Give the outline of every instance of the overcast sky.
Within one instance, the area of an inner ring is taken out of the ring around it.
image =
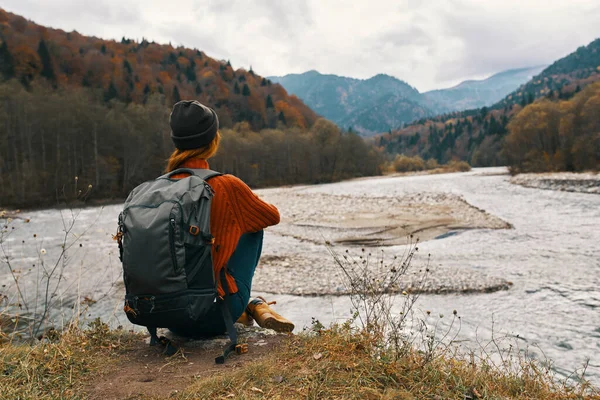
[[[600,0],[273,0],[179,0],[174,2],[159,0],[2,0],[0,6],[43,25],[105,38],[145,38],[159,42],[198,48],[217,59],[229,59],[235,68],[252,66],[257,73],[264,76],[303,72],[313,69],[326,73],[362,78],[384,73],[400,78],[422,91],[451,86],[463,80],[482,78],[506,69],[547,64],[566,55],[600,36]]]

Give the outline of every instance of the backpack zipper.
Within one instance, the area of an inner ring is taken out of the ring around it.
[[[176,273],[178,269],[177,256],[176,258],[175,236],[176,220],[173,218],[170,219],[169,234],[169,240],[172,260],[174,268],[174,270]]]

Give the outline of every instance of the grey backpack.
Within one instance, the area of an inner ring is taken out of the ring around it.
[[[214,239],[210,231],[210,214],[213,191],[207,182],[210,178],[221,174],[210,170],[179,169],[136,187],[129,195],[119,216],[117,237],[123,269],[123,277],[126,290],[124,310],[131,323],[148,327],[151,337],[151,345],[162,344],[169,355],[177,351],[167,338],[157,336],[157,328],[188,327],[203,317],[214,305],[221,308],[231,342],[216,362],[221,364],[227,355],[236,347],[237,337],[225,298],[218,297],[211,252]],[[181,179],[171,179],[175,174],[188,173],[188,177]],[[228,288],[223,269],[222,283],[227,295]]]

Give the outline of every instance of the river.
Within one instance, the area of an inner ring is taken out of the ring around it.
[[[474,348],[491,336],[493,327],[495,337],[509,335],[528,348],[531,356],[553,360],[555,370],[565,377],[589,361],[586,377],[600,386],[600,195],[525,188],[512,184],[502,168],[486,168],[466,173],[397,177],[381,177],[297,188],[307,194],[360,195],[392,197],[423,193],[449,193],[461,196],[469,203],[511,224],[514,229],[489,229],[467,230],[441,239],[426,241],[420,245],[419,254],[431,254],[432,265],[442,265],[446,268],[459,268],[466,272],[500,277],[513,283],[509,290],[483,294],[422,295],[416,304],[419,311],[432,311],[431,319],[444,315],[443,322],[447,326],[455,309],[461,317],[462,326],[457,338],[467,347]],[[68,318],[73,309],[81,308],[79,299],[87,296],[91,301],[85,318],[101,317],[115,325],[130,327],[120,310],[122,287],[115,243],[111,239],[120,206],[74,210],[77,219],[67,241],[79,240],[68,252],[68,261],[64,268],[64,278],[54,299],[62,312],[53,314],[55,318]],[[23,295],[31,299],[41,272],[40,261],[47,266],[60,254],[62,220],[71,218],[70,211],[45,210],[23,213],[32,222],[12,221],[14,229],[4,244],[20,274]],[[325,324],[348,317],[349,303],[347,298],[330,296],[312,297],[277,295],[277,310],[294,321],[298,327],[309,326],[313,316]],[[281,247],[294,251],[289,242],[295,239],[266,232],[264,254],[281,254]],[[0,283],[11,287],[11,279],[2,263]],[[298,241],[295,251],[302,251],[303,245]]]

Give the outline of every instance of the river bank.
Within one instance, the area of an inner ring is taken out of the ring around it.
[[[548,190],[553,190],[594,194],[600,194],[600,173],[591,173],[593,172],[582,173],[558,172],[556,173],[535,173],[520,174],[511,178],[511,183],[520,185],[525,187]]]
[[[487,356],[463,355],[442,348],[421,352],[406,343],[400,348],[384,347],[381,337],[339,326],[329,329],[315,327],[312,331],[299,335],[273,335],[259,330],[241,331],[241,340],[248,344],[249,353],[229,356],[225,364],[215,366],[214,357],[219,351],[219,339],[189,342],[172,357],[163,356],[160,347],[149,347],[144,336],[123,330],[110,330],[107,325],[97,321],[89,328],[72,327],[61,334],[33,345],[18,345],[0,342],[0,370],[4,372],[0,387],[3,399],[66,399],[116,400],[125,399],[224,399],[233,398],[256,399],[354,398],[375,399],[472,399],[495,398],[502,399],[585,400],[598,398],[598,390],[584,382],[570,381],[568,386],[554,380],[552,372],[541,364],[520,359],[498,366]]]

